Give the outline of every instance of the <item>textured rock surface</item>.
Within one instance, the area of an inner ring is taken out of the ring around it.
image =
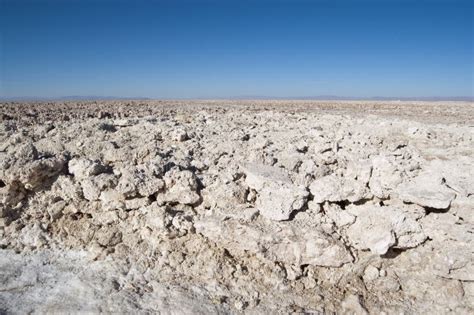
[[[260,101],[131,101],[32,104],[0,103],[0,231],[0,313],[156,313],[203,314],[248,312],[254,314],[286,313],[389,314],[470,314],[474,312],[474,167],[473,103]]]
[[[286,172],[281,169],[275,167],[256,164],[248,164],[241,167],[246,175],[246,184],[252,189],[256,190],[257,194],[256,206],[261,215],[272,220],[280,221],[289,219],[292,212],[301,209],[305,204],[309,194],[304,186],[297,186],[293,184]]]

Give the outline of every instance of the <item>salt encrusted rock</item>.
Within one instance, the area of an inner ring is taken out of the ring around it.
[[[52,158],[42,159],[33,161],[27,164],[20,167],[15,171],[10,174],[10,181],[17,181],[23,184],[26,189],[31,190],[38,188],[44,184],[50,178],[52,178],[58,175],[62,172],[65,163],[65,159],[61,157],[61,158],[54,157]]]
[[[192,172],[187,170],[181,171],[174,169],[165,174],[164,178],[165,184],[166,189],[164,193],[158,194],[157,199],[158,202],[163,203],[169,202],[171,203],[190,204],[190,205],[198,203],[201,199],[201,198],[197,191],[198,187],[196,176]]]
[[[396,242],[394,231],[389,221],[384,219],[374,220],[374,216],[368,217],[361,215],[360,218],[357,218],[355,223],[348,228],[347,234],[352,243],[353,246],[358,249],[370,249],[371,252],[378,255],[384,255]],[[380,213],[376,215],[382,215]]]
[[[249,163],[240,166],[246,175],[246,183],[252,188],[257,190],[257,191],[261,190],[268,185],[273,183],[278,184],[282,184],[291,185],[292,183],[286,171],[280,168],[264,165],[253,163]]]
[[[17,182],[14,182],[9,184],[5,184],[5,186],[0,188],[0,205],[12,207],[14,207],[23,200],[26,196],[26,192],[24,188]],[[0,217],[2,217],[1,210],[0,212]]]
[[[154,202],[149,205],[141,208],[140,207],[139,212],[144,215],[141,221],[133,220],[133,228],[137,230],[142,229],[150,229],[153,231],[158,231],[163,232],[168,224],[169,225],[171,220],[166,216],[166,207],[160,205],[156,202]]]
[[[136,197],[138,194],[144,197],[150,196],[163,189],[165,183],[162,179],[158,178],[153,174],[152,170],[145,166],[138,167],[126,167],[120,169],[121,176],[116,188],[116,189],[127,197]]]
[[[429,172],[421,174],[407,182],[400,184],[397,189],[398,197],[403,201],[417,204],[424,207],[439,209],[446,209],[450,206],[451,202],[455,197],[454,191],[450,189],[443,183],[443,179],[437,174]]]
[[[54,203],[49,206],[47,210],[50,217],[50,220],[53,221],[57,220],[62,214],[63,209],[65,208],[67,204],[64,200],[60,200],[60,201]]]
[[[240,165],[246,175],[245,183],[251,188],[256,190],[258,194],[256,201],[256,206],[262,215],[272,220],[280,221],[289,219],[292,212],[301,209],[305,204],[309,195],[305,187],[294,185],[288,175],[282,170],[278,168],[253,163],[253,164]]]
[[[246,203],[247,190],[244,186],[232,181],[225,183],[216,180],[200,192],[203,198],[203,203],[207,206],[212,207],[227,208],[229,204],[238,205]]]
[[[15,150],[14,155],[16,161],[20,164],[27,163],[25,162],[36,160],[38,157],[38,152],[36,146],[29,142],[24,144],[20,144]]]
[[[102,191],[99,198],[102,203],[102,206],[103,210],[107,210],[124,209],[125,207],[125,199],[124,195],[117,191],[113,189],[109,189],[109,190]]]
[[[401,183],[403,179],[402,174],[398,169],[395,163],[389,158],[382,155],[380,155],[373,158],[372,161],[373,168],[372,171],[372,175],[369,182],[369,186],[371,191],[376,197],[381,198],[388,198],[393,189],[394,189]]]
[[[334,222],[336,226],[341,227],[349,225],[355,222],[356,217],[348,211],[343,210],[336,204],[325,203],[324,206],[324,210],[326,215]]]
[[[327,201],[332,202],[337,202],[347,200],[353,202],[368,198],[371,196],[369,191],[368,191],[364,182],[349,178],[345,178],[335,175],[327,175],[312,182],[309,188],[312,195],[314,196],[313,200],[317,203],[322,203]]]
[[[30,228],[25,228],[21,230],[19,237],[19,241],[24,245],[33,248],[38,248],[46,244],[49,238],[43,226],[38,222],[31,224]]]
[[[473,259],[474,235],[474,224],[468,221],[472,218],[460,218],[450,212],[444,213],[435,213],[424,217],[420,220],[424,230],[431,240],[430,245],[443,249],[430,253],[430,269],[436,274],[444,278],[458,279],[464,281],[474,281],[474,263]]]
[[[341,303],[341,306],[343,310],[343,314],[353,314],[364,315],[368,314],[367,310],[364,307],[361,301],[361,297],[357,295],[350,294],[349,293]]]
[[[474,195],[474,157],[465,156],[461,156],[454,160],[443,160],[437,159],[430,161],[430,163],[423,168],[434,174],[438,174],[444,178],[446,186],[450,188],[461,196],[467,197],[470,195]]]
[[[350,206],[347,210],[356,217],[356,221],[347,230],[348,237],[354,247],[358,249],[368,249],[372,252],[379,255],[384,255],[391,247],[402,248],[409,248],[414,247],[420,244],[426,239],[426,235],[424,234],[420,224],[406,215],[403,211],[392,207],[382,207],[369,204],[359,206]]]
[[[104,190],[115,187],[117,183],[117,178],[112,174],[100,174],[100,175],[87,178],[81,181],[81,185],[83,192],[85,198],[90,201],[98,200],[101,192]]]
[[[69,173],[73,174],[75,178],[79,180],[87,178],[93,176],[97,175],[105,171],[105,167],[100,163],[96,161],[93,161],[89,159],[83,159],[75,158],[69,161],[68,166]]]
[[[52,191],[55,196],[59,197],[64,200],[69,201],[79,201],[83,199],[83,195],[81,187],[79,183],[73,181],[71,176],[60,175],[54,183],[52,187]]]
[[[162,179],[154,177],[151,177],[146,180],[139,182],[137,186],[138,191],[139,195],[144,196],[150,196],[158,192],[164,188],[165,184],[165,183]]]
[[[474,281],[474,267],[473,252],[474,240],[471,239],[471,241],[466,243],[453,241],[451,240],[437,245],[443,248],[443,251],[438,251],[434,252],[431,262],[433,272],[437,275],[446,278],[464,281]]]
[[[260,226],[251,223],[245,224],[241,224],[238,220],[232,219],[228,219],[222,222],[222,218],[211,217],[198,220],[194,225],[197,232],[202,234],[219,244],[230,250],[248,251],[253,253],[263,255],[267,260],[283,262],[288,264],[303,265],[307,264],[316,266],[339,267],[344,264],[352,261],[352,257],[341,242],[333,238],[322,232],[315,230],[300,230],[296,231],[289,227],[282,225],[278,225],[274,222],[264,226]]]
[[[314,196],[313,201],[317,203],[322,203],[326,201],[332,202],[336,202],[344,200],[343,191],[343,179],[337,176],[333,175],[328,175],[330,176],[325,176],[314,181],[309,187],[310,192]]]
[[[126,210],[131,210],[138,209],[146,206],[151,203],[148,197],[144,197],[142,198],[138,198],[128,199],[124,201]]]
[[[186,131],[186,130],[177,128],[179,129],[175,129],[171,134],[171,138],[175,141],[181,142],[189,139],[189,137]]]

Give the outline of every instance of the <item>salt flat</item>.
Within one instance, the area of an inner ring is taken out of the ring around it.
[[[474,301],[474,102],[460,102],[208,100],[183,101],[100,101],[0,104],[0,310],[9,313],[82,312],[103,313],[271,313],[275,312],[352,313],[473,313]]]

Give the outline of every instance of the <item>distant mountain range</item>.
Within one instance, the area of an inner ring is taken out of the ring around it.
[[[341,96],[333,95],[321,95],[317,96],[311,96],[283,97],[261,96],[245,96],[233,97],[230,99],[259,99],[263,100],[267,99],[284,100],[387,100],[394,101],[398,100],[403,101],[474,101],[474,96],[458,96],[438,97],[434,96],[420,97],[386,97],[382,96],[364,97]]]
[[[354,97],[331,95],[307,96],[281,97],[252,95],[243,95],[245,96],[223,97],[210,97],[188,98],[175,98],[173,99],[187,100],[198,99],[196,100],[213,99],[248,100],[328,100],[365,100],[394,101],[398,100],[403,101],[474,101],[474,96],[463,96],[441,97],[432,96],[422,97],[386,97],[382,96],[366,97]],[[79,96],[47,97],[36,97],[32,96],[24,97],[4,97],[0,96],[0,101],[79,101],[102,100],[143,100],[164,99],[166,98],[130,97],[104,96]]]
[[[37,97],[33,96],[17,97],[1,97],[0,95],[0,100],[7,101],[73,101],[75,100],[79,101],[84,100],[82,101],[93,100],[148,100],[151,98],[141,97],[127,97],[105,96],[73,96],[51,97]]]

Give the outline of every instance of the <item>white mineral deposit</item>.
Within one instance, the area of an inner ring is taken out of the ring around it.
[[[0,313],[184,313],[203,314],[248,312],[252,314],[298,313],[397,314],[473,313],[474,303],[474,108],[473,102],[307,101],[119,101],[27,103],[0,103]]]

